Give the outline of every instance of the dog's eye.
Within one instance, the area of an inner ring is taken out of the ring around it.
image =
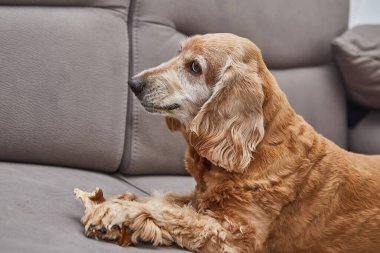
[[[202,69],[199,63],[195,61],[192,61],[191,63],[190,61],[189,68],[191,71],[192,72],[198,74],[202,72]]]

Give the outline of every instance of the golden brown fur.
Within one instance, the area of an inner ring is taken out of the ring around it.
[[[187,81],[204,89],[203,93],[207,98],[195,100],[190,97],[176,110],[152,110],[166,116],[169,129],[181,131],[188,144],[185,157],[187,169],[197,182],[196,188],[190,195],[182,196],[173,194],[143,198],[132,201],[116,200],[105,202],[96,212],[90,213],[84,218],[86,225],[93,224],[108,228],[115,224],[127,225],[132,231],[135,244],[139,240],[149,241],[156,245],[176,244],[196,252],[321,253],[325,252],[366,253],[380,252],[380,156],[366,156],[345,151],[315,131],[302,117],[295,113],[264,63],[259,49],[251,41],[229,34],[212,34],[192,37],[184,43],[179,55],[167,63],[141,73],[135,77],[148,80],[148,84],[156,87],[171,97],[188,92],[192,89],[185,85]],[[199,55],[202,69],[200,74],[186,73],[189,62]],[[143,105],[147,102],[146,97],[139,95]],[[147,93],[155,91],[147,87]],[[165,78],[168,82],[163,85]]]

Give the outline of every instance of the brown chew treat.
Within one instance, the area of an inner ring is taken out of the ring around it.
[[[136,196],[133,194],[129,193],[125,193],[123,194],[115,195],[110,197],[109,199],[118,199],[132,201],[136,199]]]
[[[85,233],[87,237],[118,243],[117,244],[124,247],[128,246],[132,244],[131,239],[131,234],[126,227],[118,228],[120,227],[116,227],[109,230],[97,229],[91,228],[87,231]],[[103,197],[103,192],[98,186],[94,192],[86,192],[81,190],[77,188],[74,189],[74,194],[77,199],[80,198],[84,207],[85,207],[85,212],[96,207],[98,205],[102,203],[107,200]],[[109,199],[122,199],[131,201],[135,199],[135,195],[128,193],[124,193],[126,194],[122,194],[110,197]]]
[[[77,199],[80,198],[85,209],[92,208],[97,205],[105,201],[105,199],[103,196],[103,191],[99,188],[97,187],[95,191],[90,193],[89,192],[85,192],[77,188],[74,189],[74,194]]]

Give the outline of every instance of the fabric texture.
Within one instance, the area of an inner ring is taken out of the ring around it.
[[[334,54],[339,67],[346,84],[348,93],[354,101],[364,106],[371,108],[380,109],[380,25],[365,25],[363,26],[359,26],[347,31],[341,36],[337,38],[333,41]]]
[[[139,71],[141,67],[150,67],[163,60],[153,56],[155,61],[150,63],[149,59],[145,60],[145,55],[151,55],[152,51],[156,55],[167,55],[177,49],[177,39],[181,36],[189,36],[197,34],[224,32],[231,32],[243,37],[247,37],[256,43],[262,51],[265,61],[269,68],[287,68],[322,64],[331,61],[331,51],[330,46],[331,40],[347,29],[348,15],[348,4],[346,0],[340,0],[332,1],[328,0],[312,1],[299,0],[287,1],[269,0],[265,1],[255,0],[245,0],[237,2],[233,0],[212,0],[208,1],[196,0],[191,1],[181,0],[163,0],[159,1],[143,0],[136,0],[134,4],[132,29],[138,44],[133,45],[135,56],[142,65],[134,66],[134,71]],[[158,45],[162,50],[156,50]],[[168,47],[174,44],[175,48]]]
[[[80,201],[75,199],[73,195],[73,188],[78,187],[90,191],[94,190],[97,186],[102,188],[106,195],[119,194],[125,192],[131,192],[140,196],[145,194],[119,180],[108,175],[87,171],[55,167],[6,163],[0,163],[0,199],[1,203],[0,216],[0,238],[1,252],[13,253],[28,252],[32,253],[51,252],[73,253],[108,252],[157,252],[148,247],[141,246],[137,248],[131,247],[126,249],[113,244],[86,238],[83,234],[83,226],[79,221],[84,212]],[[184,252],[178,249],[162,248],[160,252]]]
[[[152,176],[127,176],[120,174],[117,176],[144,192],[148,194],[152,194],[156,192],[159,193],[175,192],[176,193],[189,193],[195,188],[196,184],[195,180],[189,176],[164,176],[160,175]]]
[[[71,7],[69,6],[96,7],[107,8],[117,10],[123,13],[127,18],[128,9],[130,4],[130,0],[0,0],[0,5],[33,6],[66,6]]]
[[[309,1],[299,0],[290,2],[284,1],[245,1],[217,0],[204,1],[168,0],[157,1],[143,0],[132,1],[130,20],[130,41],[131,45],[130,70],[131,76],[143,70],[157,65],[176,55],[180,41],[191,35],[205,33],[228,32],[249,38],[257,44],[261,49],[267,65],[272,69],[280,69],[301,68],[317,65],[325,65],[331,62],[331,40],[340,34],[347,28],[349,3],[345,0],[333,1]],[[125,152],[120,171],[129,174],[185,174],[183,159],[185,144],[181,134],[171,134],[167,128],[163,117],[148,114],[134,96],[130,93]],[[344,132],[335,134],[341,126],[345,129],[342,123],[345,116],[337,115],[337,121],[326,121],[332,117],[328,115],[318,128],[342,146],[345,147]],[[336,85],[336,87],[326,87],[321,93],[325,92],[330,89],[336,93],[341,87],[340,81],[335,78],[337,74],[332,69],[323,80],[328,80],[330,85]],[[341,107],[343,95],[337,95],[337,106],[328,103],[333,107],[332,111],[342,113],[346,112]],[[309,112],[321,105],[301,102],[299,107],[306,106],[305,112]],[[305,75],[299,82],[298,87],[302,86],[301,81],[308,87],[313,87],[308,83],[315,83]],[[319,118],[306,117],[312,122],[316,122],[322,116],[312,113]],[[332,97],[328,96],[329,103]],[[308,92],[306,88],[302,92]]]
[[[319,132],[343,148],[347,148],[347,122],[346,101],[344,89],[336,69],[334,65],[330,64],[321,66],[300,68],[281,70],[271,70],[276,78],[281,88],[287,96],[290,103],[298,114],[304,117],[306,121],[310,124]]]
[[[367,154],[380,154],[380,111],[376,110],[372,110],[369,114],[358,123],[354,128],[349,130],[349,149],[355,152]]]
[[[52,7],[41,8],[31,7],[0,6],[0,140],[0,160],[7,161],[47,164],[107,171],[115,171],[119,166],[123,152],[127,101],[128,55],[128,38],[124,15],[116,11],[98,8],[74,8]]]

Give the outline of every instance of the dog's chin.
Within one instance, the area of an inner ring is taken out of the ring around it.
[[[166,114],[171,112],[181,107],[180,106],[180,105],[176,103],[167,105],[157,105],[149,103],[140,103],[144,106],[145,110],[151,113],[162,114]]]

